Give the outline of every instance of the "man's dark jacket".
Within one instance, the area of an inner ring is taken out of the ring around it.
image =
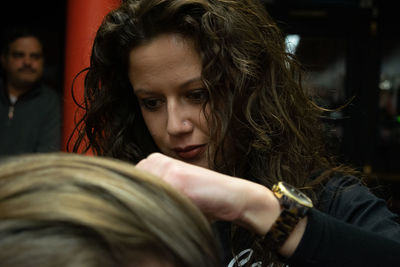
[[[59,94],[55,91],[41,84],[39,84],[23,95],[18,98],[17,102],[13,105],[11,104],[3,82],[0,82],[0,157],[25,153],[47,152],[60,150],[61,115],[61,100]]]

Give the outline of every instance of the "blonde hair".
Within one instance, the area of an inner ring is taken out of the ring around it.
[[[28,266],[128,266],[143,265],[144,261],[151,259],[178,266],[218,266],[218,255],[211,229],[207,221],[200,211],[187,199],[159,179],[128,164],[112,159],[79,155],[75,154],[53,153],[20,156],[8,159],[0,165],[0,265],[9,267]]]

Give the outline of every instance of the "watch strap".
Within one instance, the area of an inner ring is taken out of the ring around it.
[[[268,232],[263,238],[262,243],[264,245],[272,251],[277,252],[283,245],[289,236],[290,235],[301,218],[298,217],[288,210],[284,209],[279,216]]]

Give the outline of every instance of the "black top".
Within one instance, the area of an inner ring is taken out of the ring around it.
[[[56,151],[60,151],[61,113],[61,99],[58,93],[49,88],[39,84],[23,95],[19,97],[15,104],[11,104],[3,83],[0,82],[0,157],[25,153],[43,152]]]
[[[373,194],[355,178],[346,176],[347,177],[335,177],[327,183],[320,195],[318,208],[313,208],[309,214],[307,226],[301,242],[291,258],[285,261],[290,266],[400,266],[400,226],[398,222],[398,216],[389,211],[384,200],[378,198]],[[267,266],[267,263],[258,264],[259,260],[255,259],[251,249],[244,248],[239,254],[236,260],[229,256],[229,231],[220,224],[219,231],[220,240],[225,252],[224,266],[241,266],[236,263],[241,261],[244,266]]]

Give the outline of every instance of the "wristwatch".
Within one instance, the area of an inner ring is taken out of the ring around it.
[[[299,221],[306,216],[309,211],[313,206],[311,199],[294,187],[284,182],[279,182],[272,187],[272,191],[279,201],[282,212],[269,231],[263,238],[262,243],[272,251],[277,252],[285,242]]]

